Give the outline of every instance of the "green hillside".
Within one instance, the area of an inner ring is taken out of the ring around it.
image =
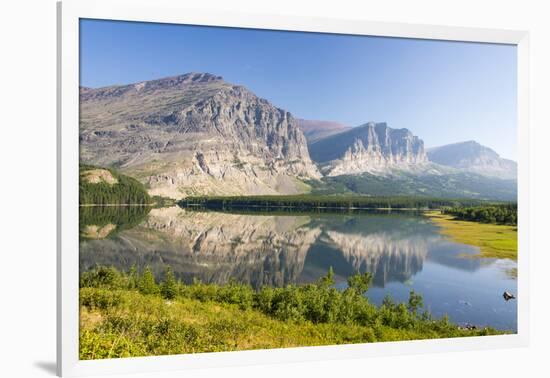
[[[79,205],[121,205],[125,204],[142,205],[151,203],[151,199],[143,185],[135,179],[119,173],[111,168],[105,168],[89,165],[81,164],[79,168]]]
[[[331,177],[326,177],[319,181],[313,180],[307,182],[312,188],[312,194],[357,194],[373,196],[425,196],[445,198],[464,198],[505,201],[516,201],[517,195],[517,182],[513,180],[507,180],[488,177],[472,173],[460,172],[456,173],[420,175],[413,172],[402,171],[397,174],[393,174],[386,176],[380,176],[367,173],[356,175],[346,175]]]

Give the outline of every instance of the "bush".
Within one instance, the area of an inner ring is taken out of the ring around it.
[[[285,288],[263,288],[255,297],[255,308],[268,315],[280,320],[289,320],[298,321],[305,320],[316,324],[321,323],[342,323],[371,324],[374,320],[375,306],[371,305],[364,295],[372,278],[370,274],[358,274],[352,277],[347,281],[352,284],[347,290],[341,291],[333,287],[334,282],[332,269],[330,269],[326,276],[321,278],[317,283],[300,286],[289,286]]]
[[[109,267],[99,266],[92,270],[82,273],[80,277],[80,287],[93,287],[100,288],[123,289],[128,288],[129,279],[125,275],[113,267]]]
[[[372,281],[372,274],[367,272],[363,274],[357,274],[349,277],[347,281],[349,289],[355,291],[359,296],[367,292],[369,288]]]
[[[247,285],[243,285],[237,284],[233,282],[225,286],[218,287],[216,294],[216,301],[226,303],[233,304],[237,304],[242,310],[252,308],[254,301],[255,293],[252,287]]]
[[[104,289],[85,288],[80,290],[80,295],[79,300],[81,305],[86,307],[90,309],[97,309],[106,310],[110,308],[115,307],[120,305],[122,301],[122,297],[120,292]]]

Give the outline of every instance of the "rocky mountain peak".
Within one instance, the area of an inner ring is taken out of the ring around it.
[[[310,158],[305,137],[290,113],[257,96],[245,87],[225,82],[220,76],[204,73],[191,73],[127,85],[81,90],[80,123],[81,161],[105,167],[115,166],[123,172],[139,179],[150,187],[150,193],[180,198],[190,194],[288,194],[301,193],[306,188],[299,180],[321,177]]]
[[[141,87],[149,89],[162,89],[184,87],[182,86],[197,84],[205,84],[214,82],[218,81],[219,82],[223,81],[223,78],[209,73],[199,73],[193,72],[180,75],[153,80],[134,84],[134,86]]]
[[[130,96],[146,92],[154,92],[180,89],[185,90],[198,85],[207,85],[213,83],[224,84],[223,78],[209,73],[197,73],[193,72],[180,75],[167,77],[148,81],[144,81],[125,85],[116,85],[98,88],[80,87],[80,97],[82,101],[107,99],[126,96]]]
[[[413,165],[424,163],[427,159],[425,154],[423,141],[407,129],[392,129],[385,123],[368,122],[362,125],[322,139],[309,145],[311,155],[313,160],[321,164],[324,173],[331,176],[385,171],[389,169],[405,169]]]

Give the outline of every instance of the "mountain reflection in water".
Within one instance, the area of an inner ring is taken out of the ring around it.
[[[253,285],[257,288],[267,285],[275,286],[316,281],[333,267],[337,287],[345,287],[347,277],[357,272],[372,272],[373,284],[366,294],[373,303],[380,304],[388,293],[398,302],[407,301],[410,290],[414,290],[423,296],[426,307],[436,318],[448,314],[453,321],[512,330],[517,328],[517,301],[504,301],[501,296],[504,291],[517,292],[517,281],[506,272],[517,267],[515,262],[507,260],[464,258],[464,255],[478,253],[477,247],[455,243],[441,235],[438,228],[427,218],[413,212],[291,213],[254,212],[245,214],[191,210],[172,207],[155,209],[145,208],[107,208],[81,209],[80,240],[80,270],[84,271],[99,265],[113,266],[126,271],[135,264],[139,269],[149,266],[157,277],[161,277],[166,266],[171,266],[177,278],[189,283],[196,279],[206,283],[226,284],[232,280]]]
[[[80,247],[80,262],[82,271],[97,265],[111,265],[127,271],[133,264],[139,267],[150,266],[156,275],[161,275],[166,265],[170,265],[177,277],[187,282],[197,279],[209,283],[223,284],[233,280],[259,287],[263,285],[283,286],[289,284],[315,281],[332,266],[338,280],[358,272],[371,272],[374,276],[373,285],[382,287],[391,281],[405,282],[421,270],[426,259],[432,257],[434,248],[441,252],[433,260],[461,269],[478,269],[482,260],[458,258],[459,253],[474,253],[476,248],[465,246],[444,249],[451,244],[439,235],[437,229],[429,220],[414,214],[357,214],[257,215],[185,210],[177,207],[151,209],[145,220],[138,225],[102,239],[82,239]]]

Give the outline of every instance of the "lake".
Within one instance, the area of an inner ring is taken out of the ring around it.
[[[167,208],[115,207],[103,208],[99,207],[81,208],[80,229],[80,270],[84,271],[98,265],[109,265],[127,271],[134,264],[140,269],[148,265],[159,278],[167,265],[171,266],[177,278],[189,283],[196,279],[206,283],[224,284],[233,280],[259,287],[266,285],[278,286],[314,282],[333,268],[337,287],[344,289],[347,277],[357,272],[373,273],[373,283],[367,294],[371,301],[379,305],[388,293],[395,301],[407,301],[411,289],[423,296],[425,306],[436,318],[447,314],[452,322],[517,331],[517,304],[515,300],[506,302],[502,296],[503,291],[517,292],[517,281],[513,273],[517,264],[509,260],[473,258],[479,248],[453,242],[441,234],[439,228],[419,212],[382,212],[312,213],[254,212],[245,214],[184,209],[176,206]]]

